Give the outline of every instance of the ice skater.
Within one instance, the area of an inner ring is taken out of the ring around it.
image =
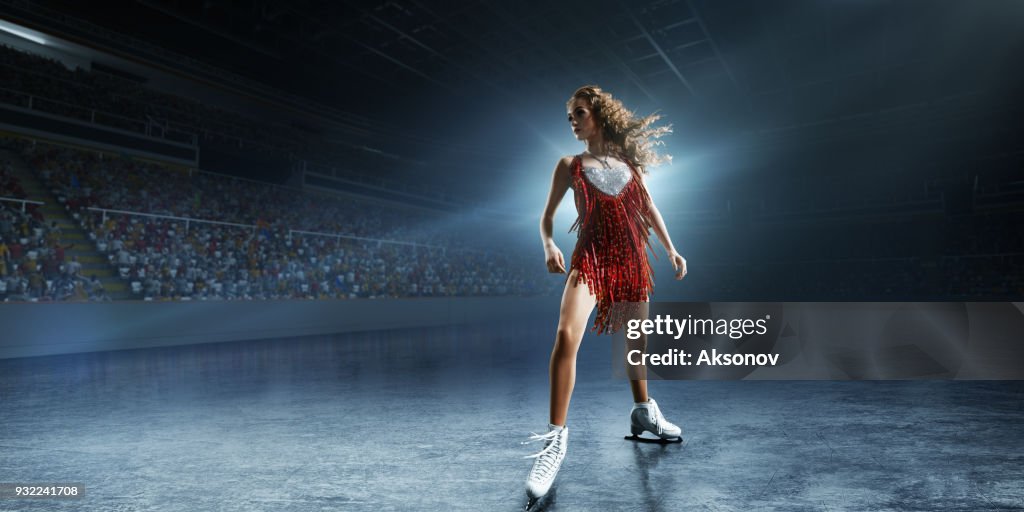
[[[598,307],[593,330],[599,334],[617,332],[636,310],[630,308],[647,302],[654,285],[652,271],[648,260],[649,230],[653,228],[673,265],[676,279],[682,279],[687,273],[686,261],[674,248],[661,215],[648,194],[644,179],[649,167],[671,158],[659,156],[654,150],[657,138],[671,131],[669,126],[651,127],[661,116],[635,117],[621,102],[596,86],[584,86],[575,91],[567,105],[569,122],[575,137],[586,144],[586,152],[562,158],[555,168],[550,192],[540,222],[540,231],[548,270],[552,273],[566,273],[564,257],[552,238],[555,211],[569,187],[573,188],[578,218],[569,230],[577,230],[578,239],[573,252],[561,302],[559,323],[550,362],[550,404],[548,433],[531,435],[529,442],[544,442],[544,448],[528,458],[536,458],[527,479],[526,490],[532,500],[547,494],[566,454],[569,430],[565,421],[575,381],[576,357],[591,312]],[[665,419],[654,399],[648,396],[646,379],[630,379],[634,403],[630,416],[631,433],[635,436],[647,431],[663,439],[680,439],[682,429]]]

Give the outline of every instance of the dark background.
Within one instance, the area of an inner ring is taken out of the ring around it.
[[[488,242],[487,233],[468,233],[487,243],[508,244],[532,253],[543,269],[535,227],[559,156],[583,150],[564,124],[564,103],[575,88],[592,82],[610,91],[640,115],[658,111],[675,127],[664,148],[675,162],[652,171],[650,184],[677,247],[689,261],[691,273],[683,283],[670,283],[668,266],[656,241],[660,297],[709,300],[999,300],[1023,297],[1024,142],[1018,130],[1021,107],[1024,5],[1011,1],[292,2],[162,1],[110,2],[102,4],[55,1],[0,6],[1,17],[123,56],[172,69],[186,69],[178,57],[230,73],[231,76],[267,87],[265,95],[245,94],[265,102],[303,101],[312,106],[273,119],[315,151],[291,155],[291,160],[336,167],[341,173],[371,175],[388,183],[441,190],[455,205],[455,217],[475,216],[480,205],[513,224],[513,233]],[[260,167],[251,164],[249,177],[278,183],[288,180],[293,169],[284,160]],[[574,240],[565,234],[574,212],[568,198],[555,224],[559,245],[568,257]],[[232,153],[215,142],[203,142],[228,173]],[[198,80],[195,92],[223,85],[218,79]],[[256,120],[270,115],[256,107],[244,111]],[[152,47],[175,54],[159,57]]]

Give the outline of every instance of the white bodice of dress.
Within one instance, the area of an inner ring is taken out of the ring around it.
[[[628,166],[624,164],[620,164],[609,168],[599,167],[584,167],[583,172],[590,183],[603,193],[614,196],[618,195],[626,186],[629,182],[632,176],[632,172]]]

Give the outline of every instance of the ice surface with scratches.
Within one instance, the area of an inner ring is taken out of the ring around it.
[[[629,182],[632,176],[630,168],[626,165],[617,166],[605,168],[585,167],[584,172],[587,178],[597,189],[606,194],[611,195],[618,195],[625,187]]]

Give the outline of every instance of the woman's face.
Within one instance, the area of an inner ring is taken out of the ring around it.
[[[597,134],[599,127],[588,101],[582,98],[576,98],[570,105],[570,109],[567,115],[568,120],[570,123],[575,137],[579,140],[588,140]]]

